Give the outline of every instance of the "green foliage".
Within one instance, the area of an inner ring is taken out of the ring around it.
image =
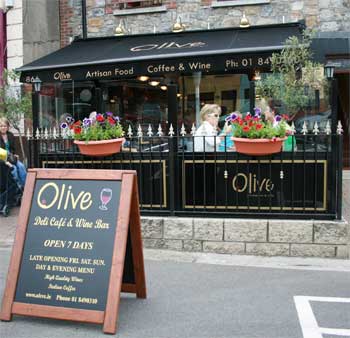
[[[123,127],[119,122],[119,117],[115,116],[110,111],[105,114],[97,114],[90,118],[86,118],[82,121],[74,121],[71,117],[67,117],[65,122],[62,123],[60,127],[61,127],[64,137],[72,137],[76,140],[85,141],[87,142],[92,141],[109,140],[123,137],[124,135]]]
[[[20,123],[24,117],[30,117],[32,112],[31,99],[31,94],[23,91],[19,83],[19,73],[12,70],[5,70],[3,74],[3,79],[2,84],[0,88],[0,114],[8,119],[12,127],[19,131],[20,131]]]
[[[87,141],[109,140],[118,138],[123,137],[124,133],[122,127],[118,122],[117,124],[112,126],[113,125],[108,124],[104,125],[99,124],[95,124],[90,127],[86,128],[83,128],[81,133],[74,133],[74,139],[78,140]]]
[[[287,124],[283,118],[279,117],[280,121],[272,123],[271,121],[267,121],[260,117],[260,113],[255,116],[247,115],[243,118],[238,117],[234,117],[231,119],[232,127],[232,133],[234,137],[254,139],[259,139],[263,138],[267,139],[278,138],[282,138],[288,135],[289,129]]]
[[[309,31],[305,31],[300,41],[296,35],[288,38],[283,49],[279,54],[275,53],[272,55],[271,66],[272,73],[267,75],[257,82],[256,87],[256,94],[266,99],[273,99],[277,101],[282,101],[286,108],[286,111],[290,114],[294,114],[300,110],[304,110],[309,105],[309,91],[312,90],[320,89],[326,86],[326,82],[323,77],[321,64],[317,63],[311,61],[312,55],[310,46],[313,33]]]

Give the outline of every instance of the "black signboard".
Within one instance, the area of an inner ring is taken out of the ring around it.
[[[37,180],[32,201],[32,205],[27,228],[27,232],[15,300],[19,302],[68,307],[101,310],[105,309],[116,226],[121,185],[121,181],[43,180]]]
[[[136,172],[117,170],[57,170],[31,169],[28,174],[15,242],[0,316],[1,320],[11,320],[11,314],[18,314],[99,323],[104,323],[104,332],[115,334],[120,291],[136,293],[139,298],[146,298],[138,200]]]

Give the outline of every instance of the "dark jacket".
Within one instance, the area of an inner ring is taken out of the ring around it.
[[[16,154],[15,143],[15,138],[12,132],[7,131],[7,135],[10,149],[10,153],[15,154]],[[2,137],[0,135],[0,147],[4,149],[6,149],[5,143]]]

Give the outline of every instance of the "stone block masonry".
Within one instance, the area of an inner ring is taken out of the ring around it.
[[[149,248],[169,249],[178,251],[201,252],[271,256],[290,256],[335,258],[350,259],[350,253],[349,224],[344,221],[289,220],[234,219],[165,217],[142,217],[142,231],[144,247]]]

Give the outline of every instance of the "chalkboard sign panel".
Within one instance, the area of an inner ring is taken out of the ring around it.
[[[11,313],[99,323],[104,323],[104,333],[115,333],[119,299],[120,291],[133,292],[140,298],[146,297],[139,214],[136,175],[134,171],[78,170],[33,170],[29,172],[19,219],[19,226],[16,236],[16,244],[13,251],[0,319],[11,320]]]

